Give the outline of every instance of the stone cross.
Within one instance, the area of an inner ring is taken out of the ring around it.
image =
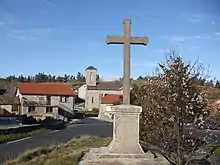
[[[139,45],[147,45],[148,41],[148,38],[146,37],[134,37],[130,36],[131,26],[131,22],[129,19],[125,19],[124,22],[124,36],[107,36],[106,38],[107,44],[124,44],[124,63],[123,82],[123,104],[128,105],[130,104],[130,44]]]
[[[130,44],[137,44],[146,45],[149,40],[145,37],[130,37],[130,20],[124,20],[124,31],[125,35],[120,37],[121,36],[107,36],[107,44],[124,44],[124,63],[123,100],[123,104],[113,106],[111,111],[114,115],[113,126],[113,138],[110,144],[106,147],[96,148],[92,148],[83,158],[79,165],[125,165],[169,165],[170,163],[165,159],[158,158],[154,159],[153,154],[145,153],[139,143],[139,117],[142,111],[142,107],[140,106],[130,105]]]

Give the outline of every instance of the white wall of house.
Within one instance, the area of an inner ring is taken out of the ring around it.
[[[101,96],[100,95],[104,96],[103,97],[107,94],[117,94],[121,95],[123,94],[123,90],[118,91],[110,90],[87,90],[87,92],[85,102],[85,108],[88,110],[92,110],[94,108],[99,108],[100,110],[101,106],[100,108],[101,104],[101,98],[100,98]]]
[[[6,110],[11,113],[12,113],[12,105],[0,105],[0,107]]]
[[[99,119],[108,121],[112,121],[112,116],[111,109],[113,105],[114,104],[100,104],[99,114],[98,118],[99,116]]]
[[[49,105],[54,106],[60,106],[58,105],[62,104],[67,107],[71,110],[73,110],[74,102],[74,96],[66,96],[68,97],[67,102],[63,102],[65,101],[65,96],[55,96],[51,96],[51,104]],[[24,98],[28,100],[29,101],[34,101],[38,103],[43,104],[43,105],[46,104],[47,100],[47,99],[46,95],[24,95],[19,92],[19,88],[16,95],[19,97],[21,104],[22,105],[24,105],[23,104],[23,100]],[[21,111],[23,115],[25,113],[24,110],[23,106],[22,107],[21,105]],[[63,101],[60,100],[61,97]]]
[[[78,97],[84,100],[86,99],[86,93],[87,87],[88,86],[84,85],[79,88],[78,89]]]

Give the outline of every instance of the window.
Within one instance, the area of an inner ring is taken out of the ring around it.
[[[13,104],[12,107],[12,111],[18,112],[18,105]]]
[[[92,82],[92,71],[90,74],[90,82]]]
[[[47,105],[51,105],[51,96],[46,96],[47,100]]]
[[[53,111],[53,107],[46,107],[46,113],[52,113]]]
[[[92,101],[91,99],[92,105],[94,102],[94,97],[92,97]]]
[[[69,96],[60,96],[60,102],[65,103],[69,102]]]
[[[30,112],[34,112],[35,111],[35,107],[33,106],[29,106],[28,109],[29,114]]]
[[[69,102],[69,97],[67,95],[65,98],[65,102]]]

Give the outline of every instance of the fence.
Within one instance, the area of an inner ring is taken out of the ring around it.
[[[24,118],[24,116],[20,115],[0,115],[0,125],[15,125],[21,123],[22,123],[22,122]]]

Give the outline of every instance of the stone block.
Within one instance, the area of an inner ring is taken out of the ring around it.
[[[105,147],[101,148],[92,148],[82,159],[79,163],[79,165],[169,165],[169,163],[165,158],[161,157],[154,158],[154,156],[153,155],[149,153],[143,154],[126,154],[112,153],[108,153],[108,148],[103,148]]]
[[[112,107],[112,113],[114,114],[113,125],[113,139],[109,146],[108,146],[110,154],[111,153],[123,153],[138,154],[142,154],[144,153],[139,143],[139,116],[142,111],[142,107],[131,105],[117,105]]]

